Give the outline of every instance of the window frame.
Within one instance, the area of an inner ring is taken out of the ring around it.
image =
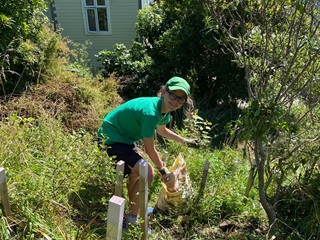
[[[139,9],[143,9],[145,6],[146,5],[150,6],[155,5],[153,4],[157,1],[155,0],[140,0],[139,3]]]
[[[91,0],[93,1],[93,5],[87,5],[86,0],[84,0],[82,1],[83,11],[83,17],[84,21],[85,33],[87,35],[109,35],[112,33],[111,30],[111,24],[110,11],[110,7],[109,0],[102,0],[104,1],[104,5],[99,5],[97,4],[98,0]],[[106,18],[107,24],[108,31],[100,31],[99,28],[98,9],[98,8],[102,8],[106,9],[106,13],[107,19]],[[89,27],[89,21],[88,10],[90,9],[94,10],[95,21],[95,25],[97,29],[94,31],[90,30]]]

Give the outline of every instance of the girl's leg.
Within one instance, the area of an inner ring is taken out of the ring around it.
[[[129,175],[129,180],[127,186],[130,204],[129,207],[131,215],[137,215],[139,210],[139,200],[138,196],[139,188],[139,163],[143,160],[141,159],[140,159],[131,170],[132,171]],[[152,181],[154,177],[154,171],[151,165],[148,162],[148,187],[150,186]]]

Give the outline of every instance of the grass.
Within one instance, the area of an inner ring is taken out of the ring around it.
[[[1,105],[0,143],[1,147],[0,156],[1,165],[6,171],[11,208],[13,214],[12,218],[7,218],[1,214],[0,229],[0,239],[105,239],[108,213],[108,202],[114,192],[115,172],[112,166],[112,161],[99,149],[95,140],[95,132],[104,114],[121,102],[116,93],[116,83],[112,78],[107,81],[82,79],[67,72],[64,76],[34,87],[20,97]],[[253,188],[250,198],[244,204],[244,195],[246,180],[248,173],[248,164],[239,151],[231,149],[216,150],[207,145],[199,149],[190,149],[173,142],[158,143],[158,148],[161,153],[168,151],[167,167],[171,165],[180,152],[186,161],[193,189],[193,193],[185,204],[169,214],[154,214],[150,219],[151,234],[148,239],[263,239],[263,232],[266,228],[266,219],[258,201],[258,195]],[[150,188],[148,205],[152,206],[156,204],[161,186],[160,179],[156,176]],[[198,195],[204,164],[207,159],[210,163],[210,167],[204,195],[199,200]],[[141,234],[137,228],[125,232],[123,239],[138,239]],[[190,131],[180,133],[190,135]]]
[[[113,169],[106,165],[105,156],[99,152],[98,148],[93,143],[92,135],[66,134],[57,120],[39,119],[35,122],[30,120],[25,122],[20,118],[10,117],[5,124],[1,125],[1,141],[3,148],[1,152],[2,165],[6,170],[13,215],[12,221],[18,233],[17,239],[25,238],[30,239],[29,231],[36,237],[47,235],[56,237],[60,239],[77,231],[77,225],[81,226],[81,218],[86,220],[96,217],[95,210],[97,204],[103,209],[99,197],[109,197],[112,187]],[[98,190],[101,196],[95,196],[90,199],[86,199],[81,195],[83,191],[92,194],[91,186]],[[85,208],[90,206],[91,210]],[[82,204],[87,207],[82,208]]]

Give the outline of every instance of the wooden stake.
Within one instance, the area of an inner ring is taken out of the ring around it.
[[[147,215],[148,197],[148,163],[146,160],[142,160],[139,165],[139,173],[140,177],[139,180],[139,196],[140,216],[143,221],[141,224],[142,238],[140,239],[144,240],[148,239],[148,219]]]
[[[244,196],[248,198],[249,196],[250,191],[253,185],[254,180],[256,175],[256,168],[257,168],[256,164],[255,159],[253,159],[250,161],[251,165],[251,169],[250,169],[247,183]],[[246,202],[246,199],[244,199],[244,202]]]
[[[124,211],[125,203],[125,199],[114,195],[109,201],[108,209],[107,228],[107,240],[121,240],[122,234],[122,228]]]
[[[199,191],[199,198],[203,196],[205,186],[208,174],[209,166],[210,166],[210,162],[207,160],[205,163],[203,172],[202,179]]]
[[[167,159],[168,153],[169,152],[165,151],[164,152],[162,156],[162,161],[165,161]]]
[[[122,197],[123,190],[123,186],[124,172],[125,162],[121,160],[119,161],[118,162],[116,168],[116,178],[115,195],[121,197]]]
[[[10,207],[8,192],[7,184],[6,179],[5,169],[4,168],[0,168],[0,197],[1,197],[4,214],[7,218],[8,217],[12,216],[12,213]]]

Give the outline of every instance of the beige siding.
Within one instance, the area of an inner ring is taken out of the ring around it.
[[[86,34],[81,0],[54,0],[55,11],[60,28],[62,28],[62,36],[67,37],[75,42],[81,43],[85,43],[86,39],[92,41],[92,45],[88,50],[90,58],[92,59],[95,66],[97,66],[94,55],[96,55],[101,50],[105,49],[112,50],[114,43],[122,43],[129,47],[130,47],[135,35],[135,23],[137,19],[139,5],[137,0],[109,0],[110,11],[111,31],[111,35],[104,35]]]

